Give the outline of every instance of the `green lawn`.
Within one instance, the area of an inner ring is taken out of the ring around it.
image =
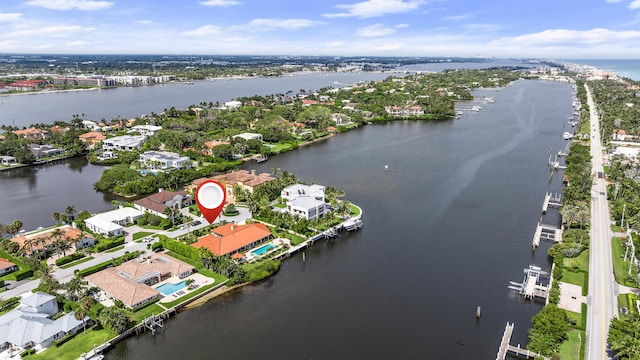
[[[93,350],[93,345],[99,346],[104,343],[106,338],[107,341],[115,336],[115,333],[107,329],[95,330],[87,329],[86,333],[81,332],[73,338],[59,347],[52,346],[40,354],[34,354],[27,357],[28,359],[47,360],[75,360],[80,358],[83,353],[87,353]]]
[[[353,216],[357,216],[361,214],[359,207],[355,206],[352,204],[351,204],[350,208],[351,214],[349,215]]]
[[[76,261],[71,262],[64,265],[60,266],[60,268],[65,269],[69,268],[74,266],[85,262],[91,260],[95,258],[91,256],[87,256],[89,257],[85,257]]]
[[[586,277],[584,272],[574,272],[567,269],[564,269],[561,281],[564,282],[571,284],[577,285],[583,287],[583,289],[587,286],[586,281]]]
[[[560,358],[563,360],[581,360],[580,353],[585,341],[585,335],[583,331],[575,330],[571,330],[568,334],[568,340],[564,341],[560,347]]]
[[[134,241],[145,237],[154,234],[153,232],[145,232],[144,231],[140,232],[134,233],[132,237]]]
[[[615,236],[612,240],[612,253],[614,269],[615,278],[617,283],[632,287],[636,287],[632,282],[627,280],[629,262],[624,262],[624,258],[625,248],[622,244],[621,238]]]
[[[589,268],[589,250],[586,250],[582,252],[581,251],[580,255],[574,258],[563,258],[563,267],[569,269],[574,269],[574,265],[577,265],[577,270],[581,270],[587,272],[588,272]]]

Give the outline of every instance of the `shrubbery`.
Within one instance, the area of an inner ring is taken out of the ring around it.
[[[58,259],[55,261],[56,266],[60,266],[85,257],[86,256],[82,253],[77,252]]]

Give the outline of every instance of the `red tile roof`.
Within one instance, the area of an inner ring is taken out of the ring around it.
[[[263,224],[259,223],[243,225],[238,225],[233,223],[229,223],[213,230],[212,234],[199,238],[192,246],[196,248],[205,247],[209,249],[214,254],[220,256],[236,252],[246,246],[271,236],[271,231]]]

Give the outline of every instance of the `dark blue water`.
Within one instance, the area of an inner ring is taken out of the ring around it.
[[[106,355],[111,359],[153,358],[158,359],[258,359],[494,359],[507,320],[517,324],[512,343],[525,344],[531,317],[542,305],[526,302],[506,288],[510,280],[522,280],[522,270],[532,262],[547,269],[546,244],[532,254],[531,243],[545,191],[561,191],[560,175],[549,180],[548,155],[563,148],[562,132],[567,131],[566,119],[572,111],[570,85],[548,82],[522,81],[499,91],[486,90],[476,94],[494,96],[497,103],[453,121],[424,123],[407,121],[365,127],[271,159],[261,165],[249,164],[246,168],[265,172],[275,167],[290,171],[303,180],[344,189],[348,199],[364,208],[364,226],[359,232],[346,234],[336,240],[319,242],[306,252],[306,262],[300,254],[285,261],[280,272],[270,279],[213,299],[198,309],[186,311],[166,323],[165,330],[154,336],[149,334],[125,340]],[[545,216],[545,223],[558,223],[557,213]],[[476,320],[476,306],[482,306],[482,319]]]

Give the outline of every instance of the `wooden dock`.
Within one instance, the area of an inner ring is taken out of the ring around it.
[[[546,357],[544,357],[537,353],[532,352],[528,350],[520,348],[520,345],[516,346],[510,345],[510,342],[515,324],[507,322],[500,345],[498,353],[497,352],[496,360],[505,360],[507,354],[516,356],[517,357],[523,357],[527,359],[539,359],[550,360]]]
[[[561,202],[561,195],[559,194],[555,194],[555,195],[549,192],[546,192],[542,207],[542,214],[546,214],[547,211],[549,206],[555,207],[559,207],[562,205]]]
[[[537,226],[533,237],[532,244],[532,248],[535,249],[539,247],[541,239],[549,241],[553,241],[558,243],[562,242],[562,229],[550,225],[546,225],[539,222]]]
[[[528,269],[524,269],[525,276],[522,282],[518,282],[510,281],[508,288],[516,291],[527,299],[532,300],[537,300],[547,302],[551,285],[544,285],[540,279],[550,275],[545,271],[544,271],[539,267],[531,264]]]

